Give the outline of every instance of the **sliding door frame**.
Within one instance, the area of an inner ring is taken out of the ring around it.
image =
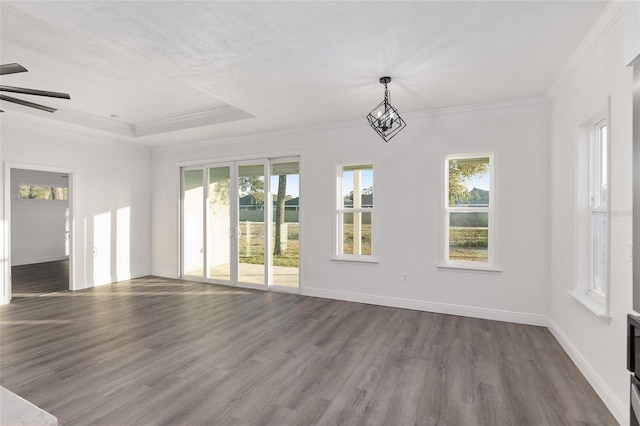
[[[273,215],[273,202],[271,192],[271,167],[273,163],[291,162],[296,161],[302,166],[302,157],[299,152],[278,154],[223,158],[204,161],[178,163],[179,189],[179,256],[179,276],[186,279],[236,287],[287,292],[300,293],[302,286],[302,240],[299,240],[300,251],[298,256],[298,284],[297,288],[274,285],[273,280],[271,230]],[[240,281],[239,270],[239,187],[239,167],[243,165],[258,165],[263,164],[264,192],[264,284],[249,283]],[[208,278],[209,272],[207,239],[209,223],[208,217],[209,211],[209,187],[208,170],[213,167],[230,167],[230,222],[231,226],[229,231],[230,257],[230,281]],[[190,170],[202,170],[203,178],[203,218],[204,216],[202,243],[203,248],[202,259],[203,270],[202,277],[184,274],[184,173]],[[302,213],[299,212],[299,234],[302,235]],[[300,177],[300,191],[302,186]]]

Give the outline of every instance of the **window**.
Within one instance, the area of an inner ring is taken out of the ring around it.
[[[356,258],[362,256],[372,256],[373,252],[372,245],[372,227],[374,211],[373,194],[373,164],[363,164],[359,165],[338,166],[337,234],[337,256],[345,258]]]
[[[451,155],[446,157],[445,170],[444,245],[444,254],[445,266],[454,266],[476,268],[490,267],[493,263],[493,228],[492,224],[493,210],[492,178],[493,160],[493,154],[472,154],[470,155]]]
[[[601,115],[598,119],[589,121],[578,128],[578,137],[576,147],[576,216],[575,249],[576,256],[575,287],[571,293],[576,300],[593,313],[605,321],[610,321],[609,308],[609,259],[610,247],[609,240],[610,224],[609,220],[610,214],[610,127],[608,120],[609,114],[606,114],[604,119]]]
[[[20,185],[19,190],[19,198],[22,199],[54,200],[68,200],[68,189],[64,187],[59,187],[31,185]]]
[[[591,263],[590,267],[589,292],[592,296],[604,300],[608,285],[608,269],[609,255],[608,232],[609,201],[608,180],[609,158],[608,149],[607,126],[606,120],[602,120],[594,125],[591,132],[590,156],[590,180],[589,200],[590,218],[590,253]]]

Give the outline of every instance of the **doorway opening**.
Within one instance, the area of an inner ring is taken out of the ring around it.
[[[5,288],[4,294],[9,296],[7,302],[50,294],[73,289],[72,270],[72,228],[73,220],[72,179],[73,175],[71,170],[37,167],[22,165],[7,165],[5,179],[5,216],[8,222],[8,269],[5,273]]]

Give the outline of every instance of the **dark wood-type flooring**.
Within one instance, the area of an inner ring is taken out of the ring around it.
[[[65,291],[69,289],[69,260],[58,261],[16,266],[12,266],[12,299],[16,300],[28,297],[37,297],[42,295],[61,291]]]
[[[62,425],[393,425],[616,425],[616,421],[546,328],[436,314],[271,292],[256,291],[183,281],[149,277],[83,291],[57,293],[0,307],[0,384],[55,415]]]

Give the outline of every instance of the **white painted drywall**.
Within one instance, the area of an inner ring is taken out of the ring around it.
[[[64,178],[62,173],[44,172],[20,169],[11,169],[11,260],[12,266],[37,263],[67,259],[66,249],[68,204],[68,200],[47,200],[19,199],[19,185],[28,185],[62,187],[68,187],[68,178]]]
[[[265,134],[219,142],[154,149],[152,168],[152,270],[155,275],[177,277],[179,273],[179,166],[180,162],[275,156],[279,153],[301,155],[301,238],[302,290],[304,294],[545,325],[548,306],[549,189],[548,158],[549,105],[545,100],[535,100],[404,116],[408,127],[387,144],[364,121],[320,131],[306,131],[284,134]],[[464,272],[437,269],[441,259],[444,155],[471,152],[495,150],[496,186],[496,254],[502,273]],[[380,260],[379,265],[332,262],[334,214],[335,162],[354,163],[373,162],[375,171],[376,217],[378,234],[373,236]],[[409,283],[401,282],[404,273],[409,274]],[[398,97],[396,106],[402,111],[402,102]]]
[[[46,166],[73,170],[75,214],[71,237],[75,248],[75,258],[72,262],[72,272],[75,277],[75,290],[139,276],[147,275],[150,271],[150,176],[150,152],[148,148],[115,142],[112,135],[42,119],[35,116],[13,112],[3,114],[1,134],[2,144],[2,158],[5,165]]]
[[[624,53],[624,61],[626,65],[630,65],[636,63],[640,54],[640,3],[636,1],[624,1],[624,23],[625,35],[624,44],[625,48]]]
[[[632,311],[631,285],[632,187],[632,71],[624,66],[623,43],[623,20],[618,15],[611,28],[605,28],[599,42],[566,74],[552,97],[551,156],[551,268],[550,327],[618,420],[623,424],[628,423],[629,374],[626,370],[626,314]],[[612,318],[610,324],[598,318],[569,295],[575,284],[576,270],[575,256],[579,249],[576,239],[576,217],[575,204],[577,188],[575,158],[579,127],[606,109],[608,95],[611,95],[611,168],[610,197],[611,207],[610,310]]]

